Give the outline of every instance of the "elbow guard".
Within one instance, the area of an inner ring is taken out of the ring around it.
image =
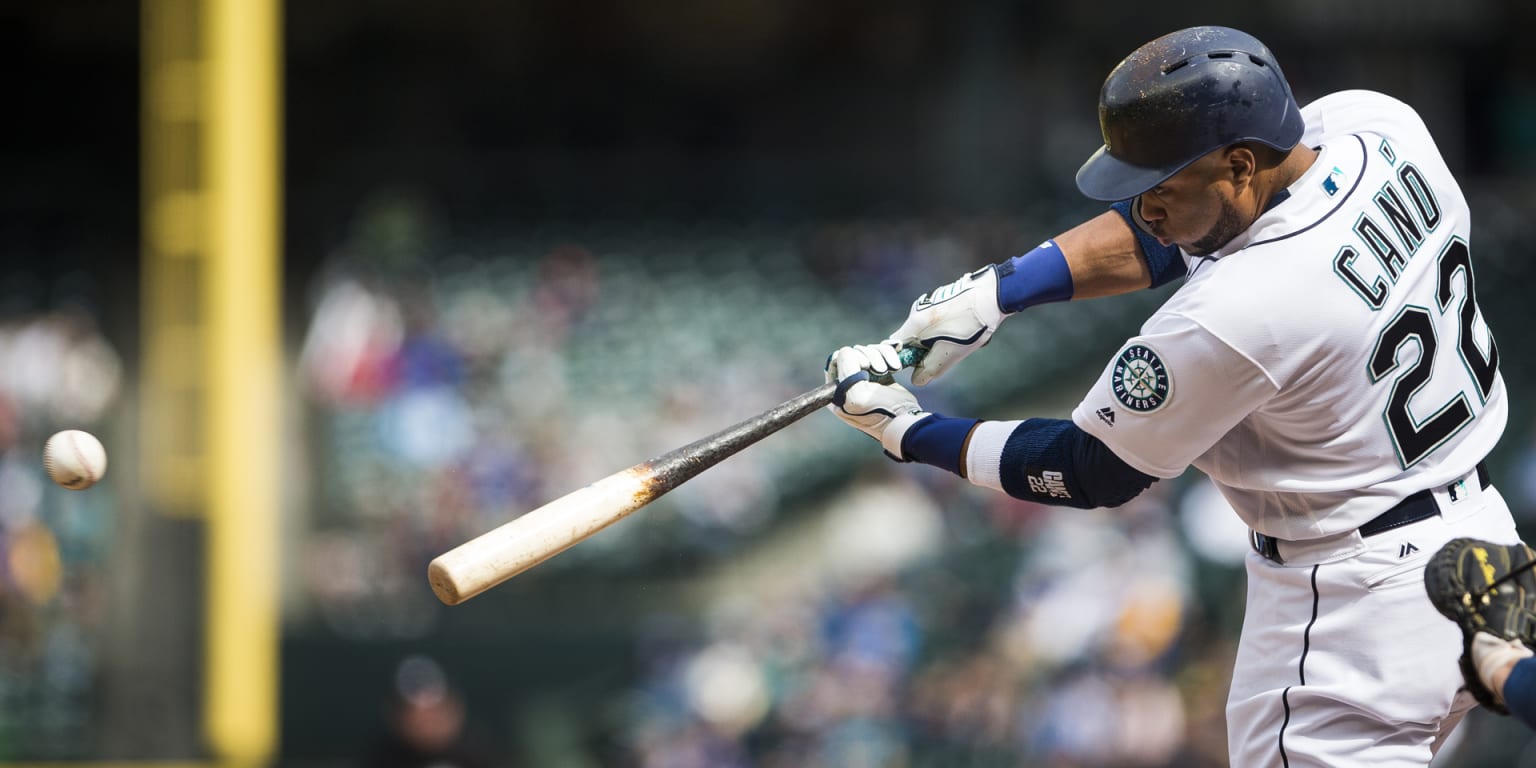
[[[1008,437],[1001,450],[998,478],[1004,492],[1017,498],[1052,505],[1088,508],[1120,506],[1141,493],[1158,479],[1133,468],[1118,457],[1104,443],[1067,420],[1035,418],[1021,422]]]

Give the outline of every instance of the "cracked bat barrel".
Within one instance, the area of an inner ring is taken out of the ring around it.
[[[435,558],[428,566],[428,580],[435,595],[447,605],[457,605],[551,558],[634,513],[700,473],[830,403],[835,390],[834,384],[825,384],[755,416],[699,440],[613,474],[538,507]],[[921,359],[923,350],[909,346],[900,352],[907,367]]]

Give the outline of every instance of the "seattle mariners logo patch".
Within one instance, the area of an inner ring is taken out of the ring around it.
[[[1143,344],[1133,344],[1122,351],[1116,361],[1111,378],[1111,385],[1116,399],[1130,410],[1144,413],[1154,411],[1165,403],[1171,391],[1171,381],[1167,369],[1155,351]]]

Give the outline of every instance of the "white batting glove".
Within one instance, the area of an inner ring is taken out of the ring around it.
[[[842,421],[862,431],[879,442],[888,456],[899,461],[908,461],[901,448],[902,438],[911,426],[928,415],[909,390],[893,382],[882,383],[871,380],[870,375],[886,376],[900,368],[894,347],[888,344],[843,347],[830,355],[825,372],[826,382],[837,384],[832,403],[828,408]]]
[[[861,370],[868,372],[874,378],[888,378],[903,367],[899,352],[899,347],[891,342],[887,341],[875,344],[853,345],[840,348],[829,356],[826,369],[826,383],[833,383],[848,377]]]
[[[999,306],[996,267],[991,265],[963,275],[955,281],[920,296],[911,306],[908,318],[885,342],[890,345],[917,345],[928,349],[927,355],[913,368],[912,383],[922,387],[940,375],[952,365],[987,343],[1006,315]]]

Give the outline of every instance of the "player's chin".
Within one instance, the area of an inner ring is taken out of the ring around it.
[[[1178,242],[1179,247],[1188,255],[1200,257],[1207,256],[1219,250],[1234,239],[1240,232],[1218,228],[1191,242]]]
[[[1201,242],[1197,241],[1192,242],[1186,238],[1182,239],[1177,237],[1163,236],[1157,238],[1159,243],[1164,247],[1174,246],[1179,248],[1190,255],[1204,255],[1210,251],[1203,248]]]

